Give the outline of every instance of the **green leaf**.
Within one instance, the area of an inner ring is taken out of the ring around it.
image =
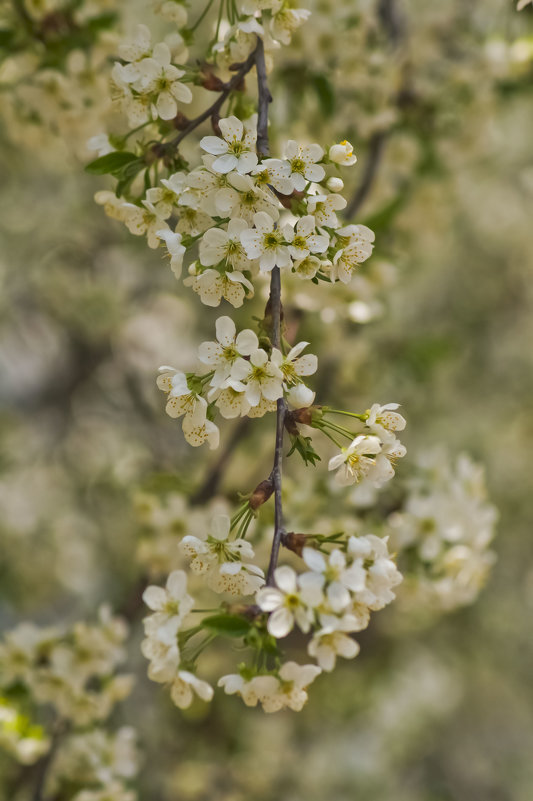
[[[202,627],[221,636],[240,638],[245,636],[249,631],[251,627],[251,622],[241,616],[228,614],[219,614],[204,619],[201,624]]]
[[[134,161],[138,160],[138,157],[133,153],[122,151],[116,151],[100,157],[86,165],[84,170],[88,173],[98,175],[117,173],[127,165]]]
[[[296,452],[300,455],[306,465],[310,464],[315,466],[317,461],[321,461],[321,457],[316,452],[313,447],[311,437],[304,437],[302,434],[290,436],[292,447],[286,456],[290,456]]]

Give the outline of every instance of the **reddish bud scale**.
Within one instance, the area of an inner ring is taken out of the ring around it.
[[[274,491],[274,487],[273,482],[269,479],[261,481],[253,492],[248,503],[250,507],[254,512],[270,498]]]
[[[190,122],[189,118],[184,114],[180,110],[173,121],[173,125],[176,130],[185,130],[188,126]]]
[[[207,90],[216,92],[220,92],[227,88],[227,84],[211,72],[209,72],[203,76],[203,80],[201,84]]]
[[[301,557],[302,553],[307,541],[307,535],[300,533],[289,532],[283,536],[282,543],[286,548],[292,551]]]

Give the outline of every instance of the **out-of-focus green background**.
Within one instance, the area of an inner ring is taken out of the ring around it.
[[[359,409],[376,402],[400,401],[409,425],[403,438],[409,451],[398,471],[400,482],[420,455],[442,443],[452,455],[465,450],[486,465],[490,497],[500,511],[495,564],[487,586],[474,606],[428,621],[392,608],[378,614],[361,639],[361,656],[316,681],[304,712],[267,716],[219,694],[211,705],[180,713],[159,686],[145,680],[146,663],[138,651],[141,612],[133,613],[130,666],[138,675],[137,688],[115,717],[137,727],[143,761],[137,786],[141,800],[160,801],[304,801],[368,799],[380,801],[530,801],[533,795],[533,539],[532,447],[533,443],[533,260],[531,214],[533,195],[531,72],[532,8],[517,14],[511,2],[403,2],[404,40],[397,50],[384,36],[369,2],[314,3],[315,17],[281,55],[273,85],[273,141],[293,135],[325,142],[347,137],[360,157],[352,182],[357,186],[376,132],[388,131],[376,180],[356,217],[377,230],[375,262],[392,280],[370,282],[372,321],[357,323],[334,286],[301,297],[301,286],[289,286],[288,316],[312,344],[327,375],[327,397]],[[41,624],[92,616],[102,600],[129,611],[143,569],[138,552],[145,533],[134,503],[140,490],[198,484],[212,455],[187,449],[174,422],[165,417],[153,379],[159,363],[192,364],[197,343],[208,336],[220,310],[209,310],[177,282],[157,254],[106,217],[91,199],[103,182],[82,173],[82,160],[70,146],[45,133],[34,142],[10,117],[0,128],[0,537],[0,623],[5,631],[26,618]],[[244,444],[222,487],[232,500],[251,472],[261,477],[271,461],[268,417]],[[0,773],[11,776],[11,758],[0,756]],[[289,464],[287,474],[304,481],[306,474]],[[146,21],[147,12],[137,6],[137,21]],[[398,91],[410,89],[398,108]]]

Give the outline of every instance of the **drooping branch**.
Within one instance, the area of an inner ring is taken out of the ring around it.
[[[282,501],[282,466],[285,419],[287,411],[285,399],[281,397],[277,402],[276,430],[274,463],[270,478],[274,487],[275,518],[274,531],[269,565],[266,580],[267,584],[273,584],[273,575],[277,565],[280,547],[285,532],[283,520]],[[271,277],[270,298],[272,318],[272,343],[274,347],[280,348],[281,338],[281,283],[280,270],[277,266],[273,268]]]
[[[282,465],[285,418],[287,409],[284,397],[277,400],[276,430],[274,460],[270,480],[274,488],[275,518],[274,531],[269,565],[266,578],[266,584],[272,584],[274,571],[277,565],[280,547],[284,533],[282,502]],[[268,115],[268,108],[272,98],[268,85],[263,42],[259,39],[255,53],[258,89],[257,153],[261,157],[269,156]],[[272,270],[270,287],[269,310],[272,322],[272,328],[271,339],[273,348],[281,349],[281,327],[282,313],[280,268],[276,265]]]
[[[369,140],[369,148],[360,183],[356,189],[346,209],[346,216],[351,219],[357,214],[369,195],[375,183],[383,157],[390,132],[381,130],[374,133]],[[398,9],[397,0],[377,0],[377,13],[382,27],[392,48],[397,48],[405,38],[406,28],[404,18]]]
[[[378,131],[371,136],[369,143],[369,148],[360,183],[350,201],[346,209],[346,216],[351,219],[356,215],[370,193],[376,179],[383,156],[388,133],[384,131]]]
[[[258,96],[258,112],[257,135],[257,152],[260,157],[264,157],[269,155],[268,116],[269,103],[273,101],[269,90],[266,69],[264,49],[264,45],[262,39],[258,39],[258,43],[254,54],[257,74]]]
[[[250,418],[244,417],[239,420],[234,429],[231,437],[228,441],[224,449],[214,464],[208,472],[203,482],[195,493],[191,497],[190,502],[194,505],[198,505],[204,503],[214,497],[217,493],[228,463],[233,453],[244,437],[249,428]]]

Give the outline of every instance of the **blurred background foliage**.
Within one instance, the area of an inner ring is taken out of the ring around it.
[[[308,339],[319,357],[318,400],[364,409],[373,402],[399,401],[409,424],[404,439],[409,451],[396,480],[400,488],[420,456],[442,444],[452,456],[464,450],[486,465],[490,497],[500,511],[497,562],[477,604],[446,615],[420,615],[399,603],[376,617],[360,638],[361,656],[318,680],[302,713],[267,716],[219,694],[211,704],[179,713],[158,686],[145,681],[145,663],[139,652],[141,607],[138,591],[145,575],[169,572],[180,518],[157,504],[171,492],[196,493],[220,455],[194,452],[183,443],[178,427],[164,415],[153,374],[160,363],[194,364],[196,343],[209,336],[218,311],[206,309],[178,283],[158,255],[104,216],[91,198],[103,182],[82,173],[84,140],[59,138],[40,121],[31,132],[7,104],[0,127],[0,401],[0,623],[6,631],[23,619],[45,624],[93,617],[102,600],[128,616],[132,625],[128,670],[137,674],[135,690],[114,714],[113,723],[134,725],[142,758],[137,788],[140,799],[199,801],[366,799],[380,801],[530,801],[533,790],[533,737],[532,646],[533,572],[531,466],[533,374],[533,264],[530,213],[533,194],[531,75],[533,10],[516,13],[512,2],[467,0],[383,2],[311,0],[312,19],[280,54],[273,80],[273,142],[293,136],[326,143],[348,138],[360,160],[353,172],[356,219],[376,230],[376,252],[350,290],[292,283],[287,289],[288,338]],[[220,490],[230,502],[264,476],[272,459],[272,418],[248,425],[236,455],[224,465]],[[12,757],[0,751],[0,797],[8,801],[33,798]],[[308,474],[290,461],[287,493],[297,499]],[[143,5],[115,3],[124,20],[147,21]],[[227,424],[222,439],[229,442],[237,427]],[[393,486],[382,502],[394,509]],[[245,306],[237,315],[243,323],[253,306]],[[223,648],[211,658],[225,661]]]

